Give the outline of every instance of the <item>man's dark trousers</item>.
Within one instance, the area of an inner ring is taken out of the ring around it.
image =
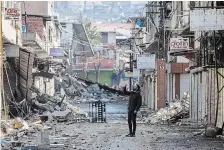
[[[138,115],[133,112],[135,111],[129,111],[128,114],[128,121],[129,129],[129,133],[135,135],[136,127],[136,116]],[[133,131],[132,128],[132,124],[133,126]]]

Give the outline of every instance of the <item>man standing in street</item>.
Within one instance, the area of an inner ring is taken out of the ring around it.
[[[127,91],[126,90],[126,86],[125,84],[124,90],[124,94],[129,95],[130,95],[129,99],[128,108],[128,120],[129,130],[129,134],[125,136],[128,137],[135,137],[136,127],[136,119],[137,113],[139,110],[142,104],[142,96],[140,94],[140,87],[141,86],[137,85],[132,89],[134,90],[129,92]],[[133,125],[133,130],[132,128]]]

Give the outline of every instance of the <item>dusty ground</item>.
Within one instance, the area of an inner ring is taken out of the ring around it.
[[[111,105],[107,105],[107,110],[108,116],[107,118],[109,123],[55,123],[53,126],[51,123],[52,129],[47,131],[51,137],[51,144],[55,144],[55,146],[51,146],[51,150],[61,150],[65,149],[70,150],[74,149],[81,150],[148,150],[214,150],[212,149],[220,150],[224,150],[224,140],[219,138],[214,139],[206,138],[201,134],[202,128],[201,129],[197,126],[186,126],[170,125],[172,126],[164,125],[159,125],[137,124],[137,130],[136,137],[124,137],[128,132],[127,118],[126,113],[126,104],[122,104],[122,105],[118,107],[114,104],[109,104]],[[32,145],[37,143],[38,136],[37,132],[25,138],[21,139],[28,144]],[[84,109],[86,106],[86,112],[89,110],[87,106],[83,105]],[[139,121],[141,121],[141,114],[138,118]],[[59,144],[65,144],[63,145],[57,145]]]
[[[71,150],[69,149],[88,150],[124,150],[214,150],[212,149],[220,150],[224,150],[224,141],[218,138],[214,139],[206,138],[201,135],[197,135],[199,128],[195,129],[189,126],[173,126],[161,125],[157,126],[153,125],[138,124],[136,137],[124,137],[127,133],[128,129],[127,124],[123,123],[101,123],[79,123],[67,125],[61,123],[57,124],[56,128],[51,131],[51,136],[60,137],[60,139],[51,139],[51,143],[58,144],[66,144],[61,146],[51,146],[53,150],[60,150],[64,149]]]

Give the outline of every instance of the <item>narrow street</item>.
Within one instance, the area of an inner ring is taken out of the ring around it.
[[[224,24],[224,1],[103,1],[90,1],[0,1],[0,26],[0,116],[0,136],[1,150],[99,150],[224,150]]]
[[[138,124],[136,137],[124,137],[127,133],[128,129],[128,125],[124,122],[122,123],[81,123],[66,125],[62,123],[58,124],[57,125],[55,130],[57,134],[55,132],[51,132],[53,136],[60,137],[60,140],[55,140],[55,144],[66,144],[61,146],[50,146],[54,150],[68,149],[89,150],[95,150],[99,149],[104,150],[165,150],[224,150],[224,144],[222,139],[216,138],[217,139],[206,138],[199,134],[203,129],[191,126],[180,126],[174,125],[170,126],[164,125],[160,125],[158,126],[154,125]]]

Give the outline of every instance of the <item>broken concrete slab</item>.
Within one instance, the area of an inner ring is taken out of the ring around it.
[[[51,106],[47,104],[42,104],[37,101],[35,101],[34,104],[40,109],[44,111],[47,111],[54,112],[54,108]]]
[[[144,118],[144,122],[147,122],[151,124],[161,123],[166,124],[170,122],[172,122],[170,123],[176,122],[180,119],[185,118],[183,117],[188,117],[189,113],[189,108],[186,108],[185,105],[184,100],[175,100],[174,102],[170,102],[169,106],[160,109],[156,112],[151,115],[152,116],[146,117]],[[189,100],[189,98],[188,94],[186,97],[186,94],[183,98],[186,102],[187,97]]]
[[[69,116],[71,113],[71,111],[54,111],[51,115],[56,119],[59,121],[67,121]]]

